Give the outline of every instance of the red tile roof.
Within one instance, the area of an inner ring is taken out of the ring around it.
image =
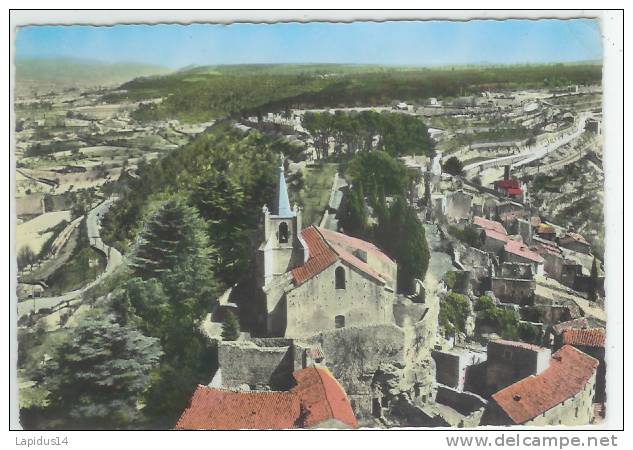
[[[509,188],[505,190],[507,194],[513,196],[521,195],[523,194],[523,190],[519,188]]]
[[[492,239],[498,240],[500,241],[507,242],[511,239],[506,234],[498,232],[494,230],[490,229],[484,229],[484,232],[486,236]]]
[[[531,250],[522,242],[510,240],[504,245],[504,250],[507,252],[538,263],[543,263],[544,259],[537,253]]]
[[[194,393],[190,405],[183,413],[177,423],[175,428],[179,430],[225,430],[248,429],[281,429],[314,427],[326,420],[334,419],[354,428],[358,425],[352,409],[344,390],[328,370],[323,368],[310,367],[296,371],[293,375],[298,384],[289,391],[281,392],[239,392],[199,386]]]
[[[503,234],[507,234],[507,231],[501,223],[483,218],[476,215],[473,219],[473,224],[480,227],[480,228],[493,230],[499,233]]]
[[[372,243],[337,232],[323,228],[318,228],[324,238],[331,244],[341,247],[345,247],[348,251],[361,250],[377,258],[389,263],[393,263],[393,260]]]
[[[505,388],[492,395],[492,399],[498,404],[514,424],[522,424],[529,421],[582,391],[595,372],[598,365],[597,360],[571,346],[565,345],[552,356],[549,367],[539,375],[528,377]]]
[[[507,179],[509,180],[502,179],[504,180],[499,180],[495,181],[495,185],[500,188],[505,190],[512,189],[516,189],[520,188],[520,185],[519,180],[515,179]]]
[[[354,248],[369,252],[385,261],[394,262],[372,244],[331,231],[312,226],[301,231],[301,235],[308,248],[309,257],[307,263],[291,270],[295,285],[299,285],[320,273],[340,258],[384,285],[388,275],[379,273],[366,263],[351,253],[346,249]]]
[[[581,329],[575,328],[577,329],[565,329],[562,333],[563,344],[566,344],[575,346],[598,347],[605,348],[605,331],[603,328]]]
[[[553,331],[557,334],[561,334],[564,331],[569,329],[584,328],[588,328],[588,320],[584,317],[574,319],[567,321],[558,323],[552,327]]]
[[[309,227],[301,231],[301,235],[308,248],[309,259],[303,265],[295,268],[291,271],[295,285],[299,285],[321,272],[334,263],[338,257],[337,253],[327,243],[318,231],[316,227]]]

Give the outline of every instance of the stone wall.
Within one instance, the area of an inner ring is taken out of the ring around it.
[[[446,214],[447,218],[454,220],[466,219],[470,217],[470,212],[473,198],[474,197],[462,191],[457,191],[447,195],[447,199]]]
[[[455,351],[447,350],[449,351],[433,350],[432,355],[436,365],[436,380],[439,383],[458,390],[464,390],[465,386],[467,371],[469,367],[479,364],[483,361],[485,361],[487,357],[485,353],[474,352],[464,349],[460,349]]]
[[[512,303],[520,305],[531,305],[534,301],[534,293],[536,286],[536,282],[533,280],[506,278],[492,278],[492,291],[499,300],[505,303]]]
[[[481,397],[473,393],[460,391],[446,386],[439,385],[436,396],[435,402],[446,405],[454,409],[463,415],[467,416],[477,411],[481,411],[482,413],[487,404],[487,401]]]
[[[498,344],[493,341],[488,344],[488,356],[486,373],[487,385],[489,392],[493,393],[528,376],[539,374],[548,367],[551,354],[550,349],[543,349],[537,351],[516,346],[502,344]]]
[[[252,341],[226,341],[218,343],[218,361],[222,374],[223,386],[227,388],[236,388],[242,385],[248,385],[251,389],[269,387],[275,390],[286,390],[292,383],[292,374],[295,369],[294,354],[292,345],[278,345],[274,343],[264,346],[261,340],[259,345]]]

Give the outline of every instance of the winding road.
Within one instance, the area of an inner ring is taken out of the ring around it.
[[[578,119],[575,129],[571,132],[563,132],[556,140],[535,145],[520,153],[515,155],[506,156],[479,161],[468,165],[464,167],[464,171],[467,172],[477,169],[482,170],[493,167],[499,167],[505,165],[510,165],[514,168],[527,164],[542,158],[548,154],[569,143],[580,136],[584,131],[586,120],[591,116],[588,114],[582,114]]]
[[[89,289],[97,285],[110,275],[123,261],[123,256],[118,250],[105,244],[100,235],[100,220],[114,202],[115,198],[108,198],[87,213],[86,222],[87,231],[91,246],[104,254],[107,260],[107,264],[105,270],[94,280],[81,288],[58,296],[34,298],[18,302],[17,307],[17,315],[19,319],[28,314],[39,311],[46,308],[51,309],[63,303],[74,301],[81,298],[82,294]]]

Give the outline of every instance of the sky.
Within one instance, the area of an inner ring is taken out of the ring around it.
[[[433,66],[475,64],[508,64],[602,60],[602,46],[599,22],[593,19],[551,20],[481,20],[464,22],[432,21],[329,23],[234,24],[228,25],[207,24],[119,25],[107,27],[77,26],[32,26],[19,28],[16,38],[16,57],[20,59],[62,57],[97,60],[105,62],[133,62],[179,68],[191,65],[204,65],[256,63],[342,63],[411,66]]]

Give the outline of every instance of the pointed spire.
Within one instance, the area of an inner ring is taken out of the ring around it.
[[[280,161],[278,181],[277,190],[277,195],[275,199],[275,207],[273,213],[278,216],[283,217],[290,217],[294,215],[291,209],[288,196],[286,183],[284,173],[284,159],[283,154],[280,154]]]

